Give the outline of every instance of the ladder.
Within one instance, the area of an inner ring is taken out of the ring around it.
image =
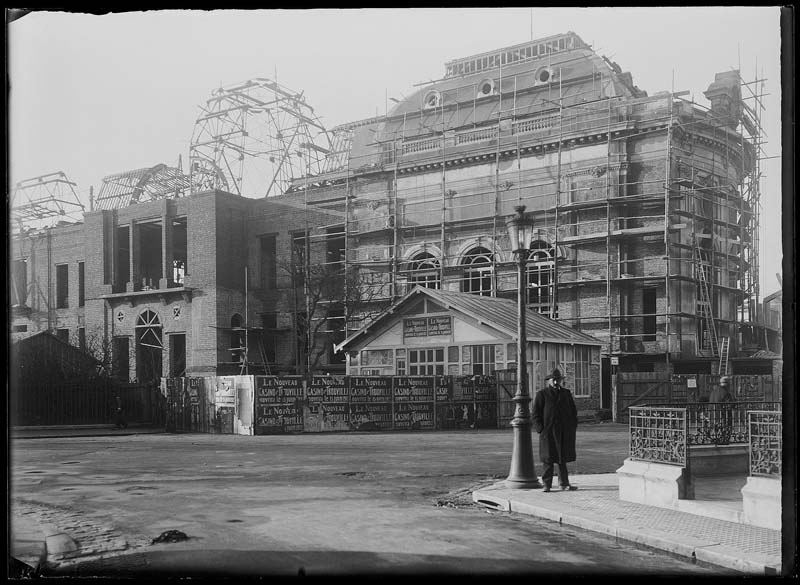
[[[713,357],[720,357],[719,341],[713,316],[711,299],[709,290],[707,270],[710,270],[710,265],[703,262],[703,258],[702,251],[696,239],[695,241],[695,250],[697,257],[695,265],[696,276],[700,282],[699,293],[700,291],[700,298],[698,302],[698,316],[704,318],[706,323],[706,328],[709,334],[712,354]]]
[[[722,337],[720,340],[720,355],[719,374],[720,376],[728,374],[728,361],[729,355],[730,337]]]

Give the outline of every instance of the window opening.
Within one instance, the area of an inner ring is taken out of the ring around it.
[[[17,260],[13,262],[12,281],[12,305],[26,306],[27,300],[27,260]]]
[[[483,296],[491,296],[492,290],[492,254],[488,249],[481,247],[476,247],[467,253],[461,265],[466,266],[462,283],[462,291]]]
[[[409,375],[444,375],[444,348],[432,348],[430,349],[408,349],[408,369]]]
[[[156,313],[148,309],[143,312],[138,318],[135,326],[137,353],[137,379],[142,382],[154,382],[160,379],[162,372],[162,326]]]
[[[78,262],[78,306],[81,307],[85,306],[85,262]]]
[[[67,264],[61,264],[56,266],[56,308],[68,308],[69,304],[68,292],[69,288],[68,277],[69,270]]]
[[[172,255],[172,271],[171,278],[173,286],[185,286],[185,278],[187,274],[188,266],[188,252],[187,221],[185,218],[181,218],[173,220],[172,227],[172,244],[173,248]]]
[[[542,240],[537,240],[531,244],[528,258],[527,271],[527,300],[532,310],[544,314],[551,314],[553,294],[555,264],[554,259],[554,248]]]
[[[472,368],[472,375],[490,375],[494,373],[495,369],[495,354],[493,345],[478,345],[470,347]]]
[[[414,257],[408,265],[408,269],[409,273],[408,280],[410,287],[418,285],[432,289],[438,289],[441,287],[440,274],[440,267],[439,260],[429,253],[421,253]]]

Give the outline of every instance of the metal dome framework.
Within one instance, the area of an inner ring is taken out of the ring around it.
[[[266,78],[256,78],[239,84],[215,90],[207,101],[196,121],[190,147],[190,175],[193,192],[218,189],[249,197],[267,197],[285,192],[293,179],[316,175],[324,170],[326,159],[333,149],[330,136],[302,95]]]

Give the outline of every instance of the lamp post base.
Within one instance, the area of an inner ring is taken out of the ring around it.
[[[537,477],[535,470],[530,421],[516,418],[511,422],[514,432],[514,441],[510,473],[504,484],[511,489],[537,489],[543,487]],[[519,403],[531,399],[523,396],[515,396],[514,400]],[[523,407],[523,411],[528,410]]]
[[[507,488],[512,489],[540,489],[544,486],[536,479],[517,479],[507,478],[504,483]]]

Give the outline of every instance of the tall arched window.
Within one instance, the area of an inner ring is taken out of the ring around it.
[[[427,288],[436,289],[441,289],[440,270],[440,263],[431,253],[423,252],[414,257],[408,264],[408,281],[410,288],[419,285]]]
[[[462,284],[462,291],[485,296],[491,296],[492,290],[492,253],[487,249],[483,247],[476,247],[469,251],[464,258],[462,264],[465,268]]]
[[[555,264],[554,259],[554,248],[546,242],[539,240],[531,243],[527,267],[527,277],[528,303],[533,310],[545,314],[552,314],[553,293]]]
[[[163,348],[162,335],[162,327],[159,317],[154,311],[147,309],[140,314],[135,325],[137,373],[137,379],[142,382],[152,382],[158,380],[162,374],[162,352]]]

